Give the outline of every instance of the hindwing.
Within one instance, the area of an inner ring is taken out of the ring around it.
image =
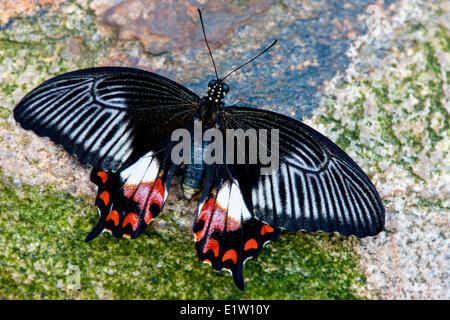
[[[206,174],[204,190],[197,213],[193,229],[196,249],[200,260],[211,265],[216,270],[226,270],[230,272],[238,289],[244,290],[243,268],[244,264],[249,258],[256,257],[267,242],[277,240],[279,233],[279,229],[270,226],[254,218],[245,203],[238,182],[224,166],[208,166]]]
[[[177,167],[172,164],[170,157],[164,154],[156,155],[152,152],[148,152],[134,163],[118,172],[109,172],[97,169],[93,169],[91,173],[91,179],[98,187],[98,193],[96,201],[100,216],[99,221],[84,241],[91,241],[103,231],[107,231],[116,237],[135,238],[140,235],[151,221],[159,215],[166,201],[170,186],[171,179]]]

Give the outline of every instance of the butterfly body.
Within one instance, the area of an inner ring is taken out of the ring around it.
[[[191,141],[192,148],[191,149],[191,163],[184,166],[183,174],[182,189],[184,198],[190,200],[194,196],[200,192],[204,175],[205,169],[205,164],[203,160],[203,151],[207,144],[205,142],[200,146],[196,146],[195,141]]]
[[[200,116],[195,118],[196,120],[200,120],[202,124],[202,130],[201,134],[203,137],[203,132],[209,128],[218,127],[220,124],[218,120],[219,113],[224,112],[225,105],[224,105],[223,100],[225,96],[229,91],[229,86],[224,82],[219,79],[214,79],[209,81],[207,95],[199,100]],[[205,168],[205,164],[203,160],[203,152],[205,148],[209,143],[205,141],[200,145],[196,144],[193,136],[191,143],[192,147],[191,152],[191,159],[190,163],[185,165],[184,170],[184,176],[182,184],[183,194],[186,199],[190,199],[201,190],[201,184]]]

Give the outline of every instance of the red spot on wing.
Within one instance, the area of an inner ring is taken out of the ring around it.
[[[124,183],[123,190],[125,197],[130,198],[133,194],[136,189],[137,186],[133,184]]]
[[[125,229],[125,226],[129,223],[131,224],[133,231],[136,231],[137,228],[139,223],[139,217],[137,214],[132,212],[133,213],[129,213],[125,218],[122,225]]]
[[[138,205],[141,209],[142,210],[144,210],[145,205],[147,201],[149,194],[153,184],[153,182],[141,182],[138,186],[134,195],[133,199]]]
[[[165,189],[160,178],[153,182],[143,182],[139,185],[133,198],[133,199],[139,206],[143,211],[145,207],[144,219],[147,224],[153,219],[153,217],[150,211],[151,204],[157,204],[160,209],[164,202]]]
[[[273,227],[272,227],[268,225],[263,225],[263,227],[261,229],[261,235],[263,235],[267,233],[268,232],[272,232],[274,231]]]
[[[206,237],[205,243],[203,249],[203,253],[205,253],[209,250],[213,250],[215,257],[219,257],[219,242],[211,237],[215,232],[224,234],[225,230],[232,231],[242,228],[240,222],[231,217],[227,218],[227,210],[221,206],[218,202],[216,202],[214,197],[210,197],[203,205],[198,215],[196,223],[198,224],[202,220],[204,223],[202,229],[195,233],[195,241],[198,242]],[[236,264],[237,258],[236,250],[230,250],[225,254],[224,258],[233,260]]]
[[[146,224],[149,224],[150,222],[153,218],[153,217],[150,211],[148,210],[145,211],[144,220]]]
[[[105,205],[109,205],[108,204],[110,200],[110,196],[108,191],[104,191],[98,196],[101,198]]]
[[[203,253],[205,253],[209,250],[211,250],[214,252],[214,256],[217,257],[218,257],[219,253],[219,244],[217,240],[210,238],[208,238],[205,244],[203,251]]]
[[[197,242],[201,240],[204,236],[207,229],[207,225],[208,225],[210,220],[212,211],[214,206],[214,198],[209,198],[204,204],[199,213],[197,219],[196,223],[199,223],[199,221],[204,221],[204,225],[202,229],[194,234],[195,236],[195,241]]]
[[[200,219],[204,221],[203,229],[195,233],[196,242],[200,241],[204,237],[207,229],[208,231],[208,239],[213,232],[224,232],[227,219],[227,210],[223,208],[217,203],[213,197],[210,197],[205,203],[199,213],[196,223],[199,223]],[[208,230],[207,225],[210,225]]]
[[[101,178],[103,184],[106,183],[107,179],[108,179],[108,175],[107,173],[103,171],[99,171],[98,173],[97,171],[97,175]]]
[[[117,226],[119,225],[119,220],[120,220],[118,212],[116,210],[112,210],[109,214],[106,219],[106,221],[111,220],[113,220],[114,225]]]
[[[162,183],[162,180],[158,178],[153,188],[152,192],[150,196],[150,204],[156,203],[161,208],[163,204],[164,201],[165,189]]]
[[[247,241],[244,246],[244,250],[246,251],[252,249],[256,249],[258,248],[258,244],[255,239],[251,239]]]
[[[203,228],[195,234],[196,241],[200,241],[205,236],[207,229],[206,241],[203,249],[203,253],[205,253],[209,250],[213,250],[215,257],[218,257],[219,253],[219,242],[210,236],[215,232],[224,232],[226,223],[227,211],[218,204],[212,196],[206,201],[201,210],[197,219],[197,223],[201,220],[205,221]]]
[[[223,262],[230,259],[232,260],[235,265],[237,261],[237,254],[235,250],[234,249],[230,249],[224,254],[222,260]]]
[[[228,216],[227,219],[227,231],[233,231],[237,230],[241,228],[241,225],[240,221],[237,220],[232,217]]]
[[[144,212],[144,219],[147,224],[153,219],[153,217],[150,211],[151,204],[157,204],[160,209],[164,202],[165,189],[162,183],[161,177],[154,182],[148,182],[142,181],[139,185],[125,184],[123,187],[124,195],[129,199],[134,193],[133,199]]]
[[[223,208],[216,202],[216,203],[212,217],[209,230],[211,234],[212,231],[224,232],[225,228],[225,223],[227,216],[227,210]]]

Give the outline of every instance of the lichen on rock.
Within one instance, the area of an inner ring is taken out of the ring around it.
[[[325,133],[331,132],[334,138],[366,171],[374,182],[386,207],[386,231],[376,237],[362,240],[356,248],[361,255],[361,266],[368,276],[368,286],[382,298],[395,299],[448,299],[450,292],[448,261],[450,210],[450,117],[449,80],[450,32],[448,24],[449,7],[448,2],[398,1],[389,8],[391,18],[380,20],[380,30],[372,30],[357,40],[348,52],[351,62],[344,76],[335,78],[326,89],[327,97],[326,106],[315,110],[313,118],[309,122]]]

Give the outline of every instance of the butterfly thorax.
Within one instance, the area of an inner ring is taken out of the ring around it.
[[[216,122],[217,117],[218,113],[224,106],[223,100],[229,89],[228,85],[224,82],[219,79],[217,80],[211,80],[208,84],[208,90],[207,95],[201,99],[201,119],[204,125],[209,127],[213,126]]]

